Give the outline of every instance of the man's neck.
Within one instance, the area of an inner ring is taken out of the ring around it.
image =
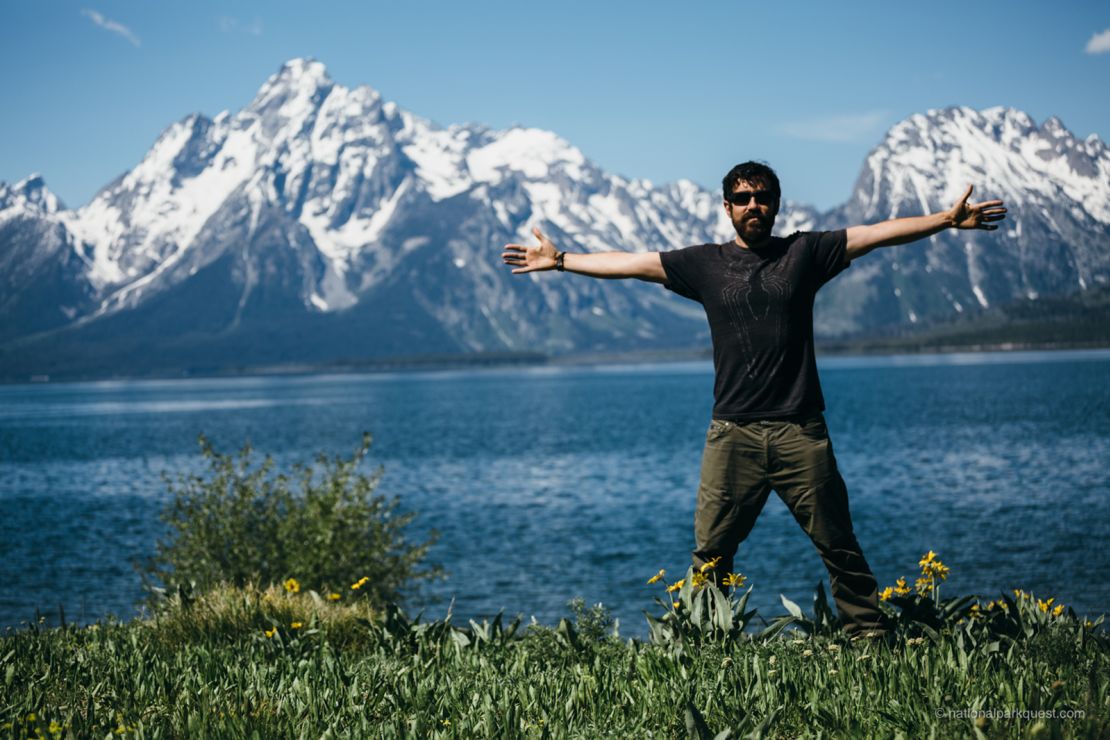
[[[757,250],[769,243],[771,236],[757,242],[745,242],[738,234],[733,241],[738,247],[745,249],[752,249]]]

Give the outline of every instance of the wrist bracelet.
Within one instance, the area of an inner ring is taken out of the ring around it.
[[[565,271],[564,264],[564,260],[566,253],[565,251],[563,252],[558,252],[555,259],[555,269],[560,272]]]

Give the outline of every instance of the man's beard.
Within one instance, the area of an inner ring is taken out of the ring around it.
[[[744,242],[749,243],[753,242],[757,243],[769,237],[774,221],[773,217],[766,217],[759,215],[747,215],[738,222],[734,222],[734,227]]]

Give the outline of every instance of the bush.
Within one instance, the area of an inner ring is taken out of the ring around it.
[[[370,448],[371,436],[364,433],[361,446],[348,461],[319,454],[314,465],[294,464],[293,475],[273,474],[274,460],[269,456],[255,465],[249,441],[236,456],[221,454],[200,434],[199,445],[210,466],[206,475],[182,475],[175,481],[162,474],[173,498],[161,515],[170,530],[169,537],[156,543],[156,554],[144,569],[170,589],[207,590],[223,583],[239,587],[282,583],[289,592],[310,588],[331,599],[368,598],[377,603],[399,600],[402,591],[419,581],[441,575],[438,567],[420,568],[421,562],[438,535],[433,531],[428,540],[411,545],[403,533],[416,514],[397,512],[399,501],[374,494],[382,473],[381,466],[368,475],[355,470]]]

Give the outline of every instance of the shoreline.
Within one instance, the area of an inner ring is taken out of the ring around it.
[[[546,355],[539,353],[494,353],[486,354],[405,356],[361,361],[318,363],[296,363],[235,367],[209,367],[135,373],[99,374],[93,373],[65,376],[33,375],[23,379],[0,378],[0,386],[53,385],[84,383],[282,377],[318,375],[376,375],[394,373],[499,370],[507,369],[576,368],[611,366],[661,365],[713,361],[711,348],[696,349],[650,350],[606,353],[594,352],[565,355]],[[967,344],[898,346],[892,343],[817,342],[817,358],[852,359],[972,355],[995,356],[1059,352],[1098,353],[1101,349],[1110,353],[1110,342],[1086,342]]]

